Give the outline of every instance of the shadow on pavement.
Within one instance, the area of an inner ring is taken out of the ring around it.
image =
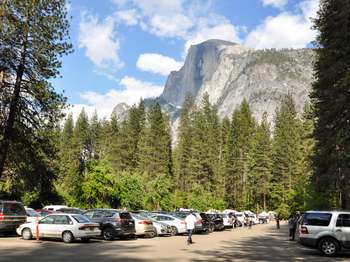
[[[247,237],[232,241],[223,241],[220,249],[216,251],[192,251],[196,254],[201,256],[201,259],[193,259],[192,261],[198,262],[199,261],[267,261],[265,262],[274,261],[278,262],[287,261],[308,261],[313,262],[346,261],[350,261],[350,253],[343,253],[334,258],[323,257],[322,254],[316,250],[310,249],[303,247],[295,241],[288,241],[287,225],[283,225],[280,230],[272,228],[263,236],[256,236]]]
[[[121,261],[125,262],[132,261],[140,262],[153,261],[150,259],[136,259],[128,256],[127,254],[131,255],[138,250],[142,250],[149,247],[145,245],[129,246],[125,246],[122,241],[112,241],[92,240],[88,243],[82,243],[78,241],[68,244],[59,241],[49,240],[42,241],[41,243],[35,243],[35,240],[32,240],[29,246],[5,248],[1,248],[0,262],[9,261],[14,262],[19,261],[34,262],[44,262],[72,261],[76,262],[85,261],[83,262],[96,261],[106,262],[115,261]]]

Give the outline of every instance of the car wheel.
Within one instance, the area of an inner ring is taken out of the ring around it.
[[[87,243],[91,240],[90,239],[89,237],[83,237],[85,238],[81,238],[81,242],[86,243]]]
[[[26,228],[22,230],[22,238],[25,240],[31,240],[32,238],[32,233],[30,229],[28,228]]]
[[[171,227],[172,231],[171,229],[171,235],[174,236],[178,234],[178,231],[176,227],[174,226]]]
[[[209,232],[211,233],[215,230],[215,226],[211,224],[209,227]]]
[[[114,230],[112,228],[106,227],[108,228],[103,229],[102,234],[104,240],[110,241],[114,239]]]
[[[153,238],[157,236],[157,234],[156,230],[152,230],[154,231],[149,232],[148,236],[149,238]]]
[[[67,243],[71,243],[74,239],[74,238],[73,234],[69,231],[65,231],[64,233],[63,231],[62,238],[63,242]]]
[[[334,256],[339,251],[340,247],[338,241],[332,238],[325,238],[321,240],[319,244],[319,250],[326,256]]]

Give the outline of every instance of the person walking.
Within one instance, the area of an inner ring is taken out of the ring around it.
[[[295,240],[295,236],[297,224],[297,218],[291,215],[288,222],[289,234],[289,239],[290,241],[294,241]]]
[[[276,228],[279,229],[280,229],[280,220],[279,216],[281,215],[277,214],[276,217]]]
[[[197,222],[197,219],[194,214],[193,211],[190,211],[190,212],[186,217],[185,219],[187,231],[188,232],[187,245],[195,243],[192,240],[192,234],[195,227],[195,223]]]

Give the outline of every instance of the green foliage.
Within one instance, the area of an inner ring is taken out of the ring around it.
[[[111,207],[111,205],[117,197],[118,187],[115,175],[111,173],[110,168],[104,164],[99,163],[95,162],[91,162],[88,167],[88,172],[85,177],[82,186],[82,202],[81,206],[87,208],[96,208]]]
[[[172,186],[173,181],[168,175],[160,174],[155,177],[149,180],[146,185],[145,207],[149,210],[173,210],[174,205],[174,201],[172,192],[173,184]]]
[[[350,74],[349,63],[350,59],[349,44],[349,40],[350,33],[349,26],[350,5],[349,1],[335,0],[326,0],[321,2],[318,14],[318,18],[314,20],[315,27],[320,33],[317,38],[316,44],[318,48],[316,49],[317,59],[314,68],[316,80],[313,85],[312,99],[315,110],[316,124],[314,133],[316,141],[315,155],[314,162],[315,174],[312,180],[315,184],[315,189],[316,195],[321,195],[324,199],[319,203],[322,208],[339,208],[350,209],[350,174],[349,170],[350,156],[350,127],[349,122],[350,112],[349,108],[350,102]]]
[[[131,210],[135,210],[142,209],[144,205],[145,198],[145,194],[144,181],[143,177],[138,173],[122,172],[118,180],[118,196],[120,200],[121,207],[130,209]]]

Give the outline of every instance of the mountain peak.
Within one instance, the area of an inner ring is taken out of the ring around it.
[[[238,45],[237,43],[231,42],[225,40],[215,39],[211,39],[207,40],[201,43],[195,45],[217,45],[215,46],[224,45],[232,46],[234,45]]]

